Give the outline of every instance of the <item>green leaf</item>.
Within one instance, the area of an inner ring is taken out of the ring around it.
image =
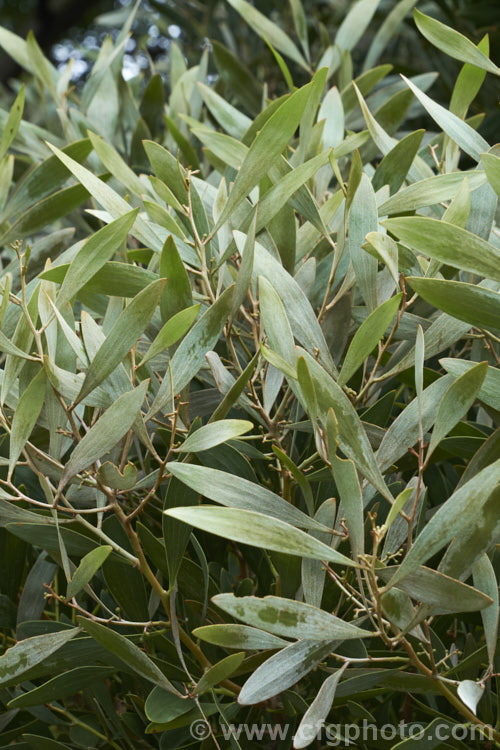
[[[76,400],[81,389],[85,377],[83,373],[73,374],[58,367],[45,356],[44,361],[44,365],[47,376],[54,390],[62,396],[67,402],[72,403]],[[82,403],[89,406],[106,407],[110,405],[111,401],[110,397],[106,391],[100,388],[96,388],[89,396],[83,399]]]
[[[235,138],[241,138],[250,126],[252,121],[211,88],[198,81],[197,85],[205,104],[212,115],[223,129],[230,135]]]
[[[113,261],[108,261],[101,268],[87,283],[81,291],[107,295],[107,296],[134,297],[150,283],[158,279],[157,275],[139,266],[128,263],[124,263]],[[61,283],[64,279],[70,264],[62,264],[45,271],[39,275],[40,279]]]
[[[475,190],[485,184],[485,174],[479,170],[469,171],[437,175],[416,182],[400,190],[382,203],[378,210],[380,216],[413,211],[426,206],[431,206],[453,199],[463,182],[466,176],[471,190]]]
[[[336,34],[334,42],[335,46],[342,50],[352,50],[356,45],[369,25],[376,10],[380,0],[358,0],[349,9]]]
[[[200,309],[200,304],[196,304],[181,311],[171,317],[163,326],[140,362],[141,366],[179,341],[190,329],[197,317]],[[166,286],[168,286],[168,279]]]
[[[236,475],[227,473],[217,469],[185,463],[169,462],[166,467],[174,476],[196,492],[213,501],[225,506],[239,508],[264,514],[300,528],[308,528],[320,530],[328,533],[329,529],[311,518],[275,493],[260,485]]]
[[[81,441],[75,447],[61,477],[60,488],[79,472],[87,467],[114,447],[128,431],[132,426],[140,410],[148,388],[149,380],[145,380],[138,387],[121,395],[104,413],[85,435]]]
[[[78,623],[93,639],[107,650],[122,660],[126,665],[143,678],[152,683],[177,696],[181,695],[151,659],[131,641],[110,628],[82,617],[77,617]]]
[[[75,185],[58,191],[34,204],[9,227],[5,226],[6,232],[1,236],[0,241],[5,244],[28,235],[33,235],[62,217],[69,214],[87,200],[89,196],[88,190],[83,185]]]
[[[289,377],[296,377],[296,356],[293,335],[282,298],[273,285],[265,276],[259,276],[258,283],[260,306],[263,324],[271,347],[282,360],[290,370]],[[261,351],[265,357],[267,349],[261,344]],[[277,362],[273,362],[275,367]]]
[[[310,69],[299,50],[282,29],[252,5],[244,0],[228,0],[229,4],[235,9],[260,37],[267,40],[278,50],[287,56],[299,65],[306,70]]]
[[[282,103],[266,122],[253,141],[238,173],[226,204],[213,232],[214,233],[223,225],[244,199],[266,174],[285,148],[293,135],[303,115],[312,90],[312,82],[298,90]]]
[[[336,692],[337,686],[347,667],[345,663],[341,668],[332,673],[322,684],[316,696],[301,720],[293,741],[293,749],[298,750],[308,747],[318,737],[332,707]]]
[[[35,74],[34,67],[27,50],[27,44],[24,39],[5,28],[0,27],[0,45],[11,58],[19,65],[30,73]]]
[[[438,407],[444,393],[452,382],[450,375],[438,379],[424,390],[421,401],[415,397],[401,412],[388,429],[377,452],[377,460],[382,472],[386,470],[407,452],[408,448],[416,443],[419,436],[419,425],[421,421],[423,434],[429,431],[434,423]]]
[[[26,50],[30,60],[34,74],[40,79],[44,86],[50,93],[54,100],[58,103],[58,97],[56,87],[58,76],[57,72],[53,66],[43,53],[38,43],[32,30],[28,32],[26,43]]]
[[[29,384],[19,400],[13,418],[10,439],[9,462],[9,469],[8,474],[10,478],[25,445],[38,419],[45,399],[46,387],[46,375],[42,368]]]
[[[480,328],[500,328],[500,294],[496,292],[478,285],[470,284],[448,280],[408,277],[407,280],[411,287],[426,301],[450,315]]]
[[[487,362],[477,364],[452,383],[445,393],[440,403],[431,439],[426,456],[426,461],[441,441],[467,413],[477,398],[487,372]]]
[[[24,109],[25,93],[25,86],[23,84],[12,106],[4,128],[0,142],[0,161],[7,152],[16,135],[21,122]]]
[[[47,145],[59,159],[93,197],[114,219],[130,213],[130,205],[114,190],[90,171],[81,165],[65,153],[49,143]],[[141,242],[155,251],[160,252],[163,243],[160,238],[151,227],[151,224],[138,215],[131,230],[132,234]]]
[[[91,392],[111,374],[134,345],[149,323],[160,300],[165,284],[164,278],[153,282],[135,297],[131,301],[120,315],[106,337],[90,364],[81,390],[78,399],[80,401]]]
[[[362,174],[359,185],[353,197],[349,213],[349,230],[347,244],[355,274],[357,283],[369,310],[374,311],[377,306],[377,260],[365,252],[362,248],[366,235],[372,231],[376,231],[378,227],[377,208],[374,190],[370,181],[366,174]]]
[[[267,596],[263,598],[252,596],[237,597],[232,594],[217,594],[212,600],[214,604],[232,616],[253,627],[265,630],[275,635],[289,638],[302,639],[325,640],[326,638],[343,640],[370,637],[370,633],[321,609],[299,601],[273,596]]]
[[[492,599],[478,590],[440,572],[424,567],[420,567],[413,572],[408,574],[396,584],[397,588],[403,591],[413,599],[429,605],[438,613],[455,613],[482,610],[491,606]],[[392,566],[381,570],[377,570],[377,575],[386,581],[390,580],[392,586],[392,576],[398,570],[398,566]]]
[[[481,522],[484,507],[492,491],[500,481],[500,459],[478,473],[470,480],[454,492],[451,496],[434,514],[418,536],[401,565],[389,582],[389,586],[396,585],[445,546],[452,538],[470,526]]]
[[[396,284],[399,284],[399,273],[398,258],[399,252],[397,244],[389,235],[378,232],[369,232],[366,236],[366,241],[362,248],[371,253],[382,260],[389,270]]]
[[[194,694],[199,695],[209,690],[214,687],[234,673],[240,666],[244,659],[245,653],[238,653],[229,655],[208,669],[202,676],[194,689]]]
[[[287,641],[263,630],[245,625],[233,624],[212,625],[196,628],[193,632],[193,636],[211,644],[219,646],[223,648],[229,648],[249,650],[259,650],[278,649],[283,647],[289,645]]]
[[[94,149],[106,169],[120,182],[130,191],[141,197],[147,191],[147,183],[142,183],[140,179],[126,163],[114,148],[101,137],[89,130],[88,135]]]
[[[401,241],[419,252],[459,269],[478,274],[500,282],[500,250],[471,232],[443,221],[421,216],[408,217],[387,219],[381,223]]]
[[[500,158],[492,153],[481,153],[481,159],[488,181],[499,197],[500,195]]]
[[[330,409],[327,419],[327,434],[328,450],[332,474],[334,479],[341,505],[339,509],[340,519],[345,515],[353,555],[355,559],[364,553],[364,533],[363,500],[360,484],[354,462],[350,459],[342,459],[337,455],[338,439],[338,426],[333,409]]]
[[[252,277],[254,258],[254,250],[258,207],[254,211],[251,223],[246,238],[240,267],[235,285],[231,310],[231,320],[234,320],[240,307],[246,298]]]
[[[401,76],[408,86],[429,114],[449,137],[466,153],[474,159],[479,162],[482,153],[489,150],[489,146],[486,140],[480,135],[469,125],[425,94],[417,86],[404,76]]]
[[[70,599],[77,595],[89,582],[110,554],[112,550],[111,546],[105,545],[96,548],[82,558],[78,567],[74,573],[72,578],[68,583],[66,598]]]
[[[164,322],[169,320],[172,316],[181,311],[192,306],[192,292],[189,278],[183,262],[172,236],[169,236],[165,242],[160,257],[160,276],[167,279],[165,289],[161,299],[160,306],[161,315]]]
[[[253,705],[268,699],[286,690],[294,685],[326,658],[338,642],[312,640],[306,639],[292,644],[271,657],[258,668],[245,683],[238,697],[238,703],[242,705]]]
[[[265,549],[273,550],[287,554],[335,562],[340,565],[357,567],[356,563],[300,530],[281,520],[254,511],[232,507],[206,506],[173,508],[163,512],[166,515],[224,538]]]
[[[191,433],[177,450],[180,453],[195,453],[207,450],[221,444],[238,437],[244,434],[253,428],[253,423],[246,420],[229,419],[215,422],[203,426]]]
[[[390,11],[377,31],[372,41],[364,62],[364,69],[369,73],[373,72],[369,69],[377,62],[397,28],[411,9],[416,4],[417,0],[399,0]]]
[[[412,495],[414,491],[414,487],[407,487],[403,491],[399,493],[390,509],[389,513],[384,524],[384,527],[389,530],[393,523],[403,509],[407,501]]]
[[[18,677],[38,664],[55,652],[80,632],[81,628],[77,627],[62,631],[28,638],[20,641],[6,651],[0,658],[0,684]]]
[[[9,708],[27,708],[53,702],[71,696],[80,691],[109,677],[115,670],[112,666],[89,666],[77,667],[54,677],[43,684],[18,696],[9,702]]]
[[[295,30],[298,37],[307,60],[310,61],[310,55],[308,39],[307,19],[303,5],[301,0],[290,0],[291,7],[294,21]]]
[[[157,686],[149,694],[145,703],[144,710],[147,717],[150,721],[160,724],[167,723],[178,717],[183,715],[192,710],[194,706],[194,702],[174,695]]]
[[[170,363],[170,368],[173,387],[172,391],[169,375],[167,373],[151,407],[147,415],[148,420],[168,404],[170,409],[171,400],[174,395],[179,392],[194,378],[205,361],[205,354],[214,348],[231,309],[233,286],[226,289],[216,301],[199,319],[184,338],[177,349]]]
[[[451,57],[473,65],[480,68],[497,75],[500,75],[500,69],[473,43],[459,32],[432,18],[424,14],[415,8],[413,13],[415,22],[417,27],[424,37],[440,50]]]
[[[493,667],[498,635],[499,615],[499,596],[498,585],[495,570],[488,556],[484,553],[475,563],[472,568],[474,586],[493,600],[492,605],[481,610],[481,614],[490,665]]]
[[[325,425],[330,408],[333,408],[338,423],[339,433],[339,444],[342,450],[354,463],[358,469],[379,491],[392,504],[393,498],[382,477],[376,460],[364,429],[357,413],[349,399],[342,389],[311,356],[307,355],[305,357],[315,388],[320,418]]]
[[[401,292],[387,300],[376,308],[363,322],[356,332],[347,351],[337,382],[341,386],[346,384],[371,353],[393,321],[396,314],[402,297]]]
[[[76,295],[79,290],[97,274],[104,264],[109,260],[125,241],[129,232],[132,227],[137,216],[138,208],[107,225],[91,236],[82,246],[70,264],[63,281],[57,300],[59,310]]]
[[[500,369],[495,367],[489,366],[481,388],[478,395],[479,399],[492,408],[498,410],[500,409]],[[444,358],[440,360],[441,366],[455,378],[460,377],[475,366],[475,362],[451,358]]]
[[[286,312],[293,334],[302,345],[313,355],[315,351],[319,352],[320,362],[331,371],[337,373],[322,331],[310,302],[297,282],[283,267],[260,243],[255,242],[253,277],[256,281],[261,275],[274,287],[275,295],[279,297]],[[244,234],[235,231],[235,240],[240,253],[244,253]],[[285,359],[294,365],[294,359],[290,360],[281,348],[277,348],[275,341],[271,346]],[[278,320],[274,323],[278,327]],[[288,340],[286,345],[288,351]]]
[[[0,351],[4,352],[13,356],[18,357],[25,360],[36,361],[36,358],[26,353],[20,349],[11,341],[7,337],[1,330],[0,333]]]
[[[405,179],[417,154],[425,131],[423,130],[417,130],[401,139],[384,157],[378,166],[372,179],[372,184],[375,191],[388,184],[391,196],[399,190]]]
[[[450,111],[462,118],[466,117],[469,107],[478,93],[486,76],[486,71],[466,62],[458,76],[454,86],[450,103]],[[481,52],[489,56],[490,47],[488,34],[485,35],[477,47]]]

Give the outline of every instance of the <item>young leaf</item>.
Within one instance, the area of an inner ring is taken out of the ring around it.
[[[177,450],[180,453],[200,452],[208,449],[244,434],[253,428],[253,423],[245,420],[228,419],[215,422],[203,426],[191,433]]]
[[[190,329],[197,317],[200,309],[200,304],[197,304],[180,311],[171,317],[163,326],[140,362],[140,367],[144,364],[179,341]],[[166,286],[168,286],[168,279]]]
[[[68,584],[67,589],[66,598],[71,599],[75,596],[86,586],[108,557],[112,551],[112,547],[108,545],[103,545],[94,549],[85,555],[81,560],[79,565]]]
[[[477,706],[485,691],[485,686],[472,680],[464,680],[459,683],[457,690],[458,696],[467,707],[476,715],[477,713]]]

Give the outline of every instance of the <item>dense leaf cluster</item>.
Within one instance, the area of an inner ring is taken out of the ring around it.
[[[354,2],[333,37],[312,54],[301,0],[290,2],[295,36],[245,0],[227,2],[269,47],[289,92],[273,98],[240,58],[221,43],[203,51],[198,65],[189,68],[178,47],[172,46],[168,86],[159,74],[128,82],[120,75],[133,12],[114,41],[106,39],[82,91],[71,89],[71,66],[58,73],[30,33],[26,41],[0,27],[0,45],[29,73],[9,111],[0,111],[1,376],[0,541],[0,686],[2,746],[21,748],[252,748],[257,743],[229,726],[288,725],[288,736],[258,742],[269,749],[328,745],[315,731],[325,722],[393,724],[417,722],[426,728],[425,738],[359,740],[357,747],[483,747],[484,739],[440,741],[436,721],[474,725],[499,744],[497,671],[500,450],[500,240],[495,218],[500,187],[500,151],[477,132],[482,118],[467,113],[487,74],[496,81],[500,71],[490,58],[487,37],[479,45],[415,8],[412,23],[427,42],[463,64],[448,107],[428,95],[435,75],[399,76],[377,60],[415,3],[400,0],[374,35],[362,71],[353,71],[353,54],[377,11],[377,0]],[[296,68],[307,82],[295,86]],[[413,129],[416,117],[430,129]]]

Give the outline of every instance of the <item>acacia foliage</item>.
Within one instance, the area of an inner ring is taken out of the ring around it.
[[[5,708],[4,745],[27,747],[212,747],[221,742],[221,723],[287,721],[295,730],[294,748],[312,743],[310,728],[325,720],[432,723],[437,716],[454,723],[496,724],[497,569],[500,387],[500,249],[495,215],[500,187],[500,152],[478,133],[479,120],[467,111],[486,74],[499,76],[485,41],[479,46],[415,9],[414,24],[428,41],[464,64],[447,107],[427,94],[434,77],[396,77],[387,64],[352,73],[352,55],[378,3],[365,0],[353,5],[331,42],[312,60],[299,1],[293,2],[296,39],[243,0],[230,0],[244,21],[270,45],[289,92],[274,100],[239,58],[220,45],[204,52],[198,66],[188,69],[179,51],[172,51],[169,87],[153,74],[138,97],[139,82],[126,83],[119,74],[130,18],[115,41],[106,40],[81,95],[46,60],[32,35],[25,41],[0,29],[0,43],[29,74],[9,112],[2,112],[0,229],[4,260],[0,330],[2,428],[0,621],[5,641],[0,663],[0,698]],[[192,738],[189,724],[204,717],[212,725],[206,739]],[[22,117],[40,102],[47,122]],[[290,60],[310,81],[296,88]],[[371,49],[382,50],[387,29],[375,36]],[[231,747],[251,747],[251,740],[232,736]],[[213,86],[207,74],[213,61],[219,76]],[[429,129],[412,129],[415,118],[426,119]],[[291,734],[275,747],[292,747]]]

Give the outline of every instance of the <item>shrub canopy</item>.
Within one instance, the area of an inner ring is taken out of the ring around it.
[[[3,744],[24,748],[251,748],[255,742],[229,726],[287,724],[286,737],[261,740],[268,748],[314,747],[321,722],[342,724],[419,722],[426,734],[421,743],[398,734],[359,747],[449,747],[435,731],[440,720],[451,730],[466,722],[488,732],[497,720],[498,563],[500,459],[500,241],[495,217],[500,186],[500,151],[477,132],[482,118],[467,113],[486,75],[497,80],[500,71],[489,57],[487,37],[479,45],[416,9],[413,23],[426,41],[463,64],[447,107],[429,95],[435,75],[399,76],[378,58],[414,3],[399,2],[374,34],[362,67],[353,70],[353,55],[379,3],[365,0],[352,4],[332,40],[324,33],[311,48],[301,0],[291,1],[294,37],[245,0],[228,0],[250,30],[269,45],[287,93],[274,97],[234,50],[215,42],[191,68],[173,45],[167,83],[159,73],[125,82],[120,71],[133,14],[116,37],[105,41],[82,91],[70,87],[71,68],[58,73],[30,34],[26,41],[0,28],[0,44],[28,73],[9,111],[0,111],[1,332],[0,624],[4,646],[0,662]],[[485,746],[479,733],[466,746]]]

